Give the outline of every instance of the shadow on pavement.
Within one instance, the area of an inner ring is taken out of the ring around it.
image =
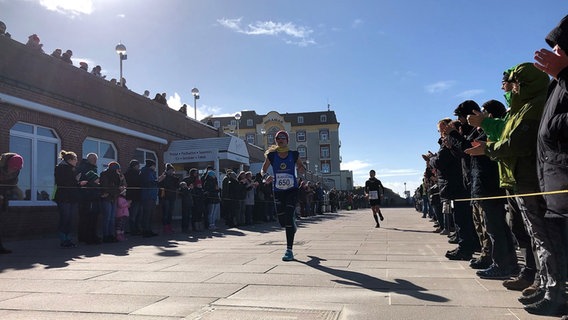
[[[129,236],[127,241],[112,243],[104,243],[96,245],[88,245],[80,243],[75,248],[59,248],[59,240],[55,237],[51,237],[21,240],[4,241],[6,247],[12,250],[12,254],[0,254],[0,273],[10,270],[26,270],[40,267],[44,269],[55,269],[68,267],[70,262],[103,255],[128,256],[131,249],[140,246],[156,246],[160,251],[157,255],[164,257],[172,257],[181,256],[186,254],[177,249],[179,242],[195,242],[206,239],[222,238],[232,236],[246,236],[245,232],[268,233],[283,230],[277,222],[263,222],[251,225],[228,228],[222,227],[216,230],[193,231],[189,233],[177,233],[170,235],[161,235],[154,237],[146,238],[139,236]],[[333,213],[304,218],[298,221],[299,226],[319,223],[325,220],[340,218],[341,214]]]
[[[422,300],[436,302],[446,302],[450,300],[444,297],[424,292],[426,289],[416,285],[406,280],[400,279],[394,279],[394,282],[387,281],[365,274],[359,272],[335,269],[321,265],[320,261],[325,261],[327,260],[314,256],[307,256],[311,259],[306,262],[295,260],[298,262],[313,268],[340,278],[344,280],[334,280],[335,282],[340,284],[354,286],[363,288],[378,292],[393,292],[399,294],[407,295]]]

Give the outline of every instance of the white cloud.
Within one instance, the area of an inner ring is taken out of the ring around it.
[[[167,102],[169,107],[177,111],[181,108],[184,103],[187,105],[187,117],[193,118],[195,114],[193,103],[183,102],[181,96],[176,92],[171,96],[167,97]],[[201,105],[200,106],[198,102],[197,109],[197,119],[199,120],[211,115],[216,114],[214,115],[219,116],[220,108],[218,107],[205,105]],[[193,101],[193,97],[191,97],[191,101]]]
[[[460,93],[456,95],[457,97],[466,99],[470,99],[484,92],[484,90],[480,89],[470,89],[472,90],[467,90]]]
[[[352,23],[352,27],[353,29],[357,28],[363,24],[365,22],[361,19],[355,19]]]
[[[425,88],[427,92],[432,93],[437,93],[442,92],[447,90],[455,84],[455,81],[440,81],[433,84],[427,85]]]
[[[94,9],[92,0],[39,0],[39,4],[49,10],[54,11],[74,17],[79,15],[84,14],[88,15],[92,13]]]
[[[124,18],[127,16],[124,14],[118,14],[117,17],[120,18]]]
[[[303,47],[317,43],[310,37],[314,30],[307,27],[297,26],[293,22],[288,22],[258,21],[253,24],[249,24],[245,27],[241,26],[242,17],[235,19],[218,19],[217,21],[220,25],[239,33],[250,35],[258,35],[277,36],[282,37],[287,44],[294,44]]]

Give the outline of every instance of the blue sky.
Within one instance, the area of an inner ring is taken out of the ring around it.
[[[500,86],[502,71],[518,63],[532,61],[534,51],[546,46],[544,37],[568,11],[566,1],[414,0],[385,1],[379,0],[289,0],[285,1],[253,0],[122,0],[0,0],[0,20],[4,21],[13,39],[25,43],[29,35],[37,33],[47,54],[57,48],[73,50],[74,65],[87,61],[90,68],[100,64],[107,79],[119,77],[119,60],[114,48],[121,41],[127,48],[128,60],[124,61],[123,70],[129,89],[141,93],[148,88],[152,97],[158,92],[167,92],[170,107],[179,108],[183,103],[194,105],[190,90],[196,86],[201,92],[197,113],[199,119],[208,115],[232,115],[242,110],[254,110],[261,115],[273,110],[280,112],[306,112],[326,110],[328,103],[340,122],[342,169],[353,170],[355,185],[364,184],[370,169],[374,169],[384,185],[401,194],[419,185],[425,165],[420,155],[428,150],[437,151],[437,134],[435,125],[440,118],[451,116],[455,107],[464,100],[473,99],[480,104],[493,98],[504,102]]]

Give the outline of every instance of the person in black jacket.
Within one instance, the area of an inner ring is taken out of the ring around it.
[[[123,184],[121,178],[120,166],[117,162],[113,161],[108,164],[107,169],[101,173],[100,177],[101,191],[101,210],[103,214],[103,226],[102,230],[103,236],[103,242],[117,242],[115,225],[117,204],[118,197],[121,191],[120,188]]]
[[[57,204],[60,217],[59,228],[60,245],[64,248],[70,248],[76,246],[72,239],[71,234],[73,223],[73,216],[77,215],[80,196],[79,190],[80,186],[85,185],[88,181],[83,181],[79,182],[75,169],[78,162],[77,156],[75,152],[70,152],[62,150],[60,153],[61,161],[55,168],[54,172],[56,188],[54,200]]]
[[[100,242],[97,236],[97,222],[100,211],[98,203],[99,199],[92,199],[93,190],[84,188],[80,189],[81,198],[79,203],[78,216],[78,231],[77,238],[79,242],[83,242],[89,244],[95,244]],[[79,180],[84,181],[89,181],[86,175],[89,172],[98,173],[97,163],[98,157],[96,153],[90,153],[77,165],[76,172],[80,176]]]
[[[174,209],[177,196],[177,191],[179,187],[179,178],[175,176],[175,168],[170,163],[166,163],[165,168],[166,169],[163,175],[164,177],[159,184],[160,190],[160,202],[162,206],[163,213],[162,217],[163,233],[166,234],[170,234],[174,233],[172,226],[172,217]]]
[[[485,269],[475,272],[479,277],[489,279],[507,279],[518,272],[518,266],[513,237],[506,221],[505,199],[489,199],[485,200],[472,200],[474,217],[482,250],[481,255],[470,262],[470,267],[477,269]],[[471,157],[470,166],[471,198],[477,198],[502,196],[506,193],[499,186],[499,175],[497,163],[486,155]],[[451,144],[461,153],[480,141],[487,141],[487,137],[481,128],[472,128],[467,138],[451,128],[447,131]],[[491,117],[499,118],[505,115],[506,110],[503,104],[495,100],[491,100],[483,105],[484,112],[492,111]],[[470,107],[456,110],[460,121],[464,126],[467,121],[467,116],[473,114],[473,110],[481,111],[475,102],[468,100]]]
[[[438,128],[441,135],[441,147],[437,154],[430,156],[430,165],[436,169],[438,174],[438,182],[440,190],[440,195],[444,214],[452,214],[451,202],[456,199],[469,197],[468,191],[465,187],[463,181],[463,176],[460,157],[452,147],[448,140],[447,133],[448,127],[452,120],[448,118],[439,121]],[[468,202],[454,202],[453,215],[455,223],[458,246],[457,248],[446,253],[446,257],[451,260],[471,260],[473,252],[479,245],[474,231],[471,207]]]
[[[565,16],[555,28],[544,38],[553,51],[541,49],[535,53],[536,67],[554,78],[549,87],[548,96],[540,123],[537,139],[537,170],[541,192],[548,192],[568,190],[568,133],[568,92],[567,88],[568,76],[568,16]],[[541,264],[541,283],[539,291],[544,292],[541,300],[525,306],[525,310],[530,313],[544,315],[555,315],[564,313],[566,301],[565,288],[567,270],[566,255],[566,218],[568,218],[568,197],[566,193],[543,195],[546,203],[545,224],[544,232],[544,238],[535,239],[541,251],[539,255]]]

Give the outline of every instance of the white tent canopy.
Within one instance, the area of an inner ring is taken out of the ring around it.
[[[180,140],[172,141],[168,149],[164,154],[164,161],[173,164],[194,164],[195,167],[206,166],[213,162],[216,170],[218,171],[223,168],[234,167],[244,165],[249,165],[249,155],[246,144],[243,140],[233,136],[185,140]]]

